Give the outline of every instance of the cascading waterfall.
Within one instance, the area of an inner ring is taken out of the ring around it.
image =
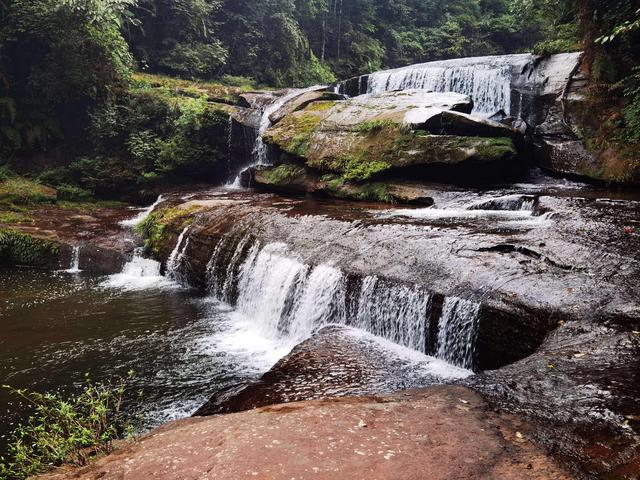
[[[479,322],[480,304],[455,297],[450,297],[445,299],[438,327],[438,336],[437,357],[462,368],[472,369],[474,363],[474,358],[478,332]]]
[[[417,286],[393,285],[374,276],[364,278],[362,283],[354,325],[375,335],[383,337],[396,343],[426,354],[431,302],[431,295]]]
[[[173,250],[168,259],[166,267],[167,276],[171,279],[177,281],[181,280],[181,276],[179,270],[182,265],[190,240],[188,235],[191,225],[187,225],[180,234],[177,240],[177,242]]]
[[[328,324],[340,324],[355,327],[422,353],[428,353],[429,328],[431,316],[432,295],[420,286],[397,284],[372,276],[352,283],[341,270],[329,265],[310,266],[295,257],[284,243],[259,244],[249,234],[238,240],[237,236],[223,237],[215,248],[208,266],[209,292],[221,301],[235,305],[236,312],[244,318],[252,319],[265,337],[293,346],[307,338],[317,329]],[[466,310],[459,305],[467,305],[464,300],[454,303],[447,299],[440,332],[437,356],[459,366],[470,369],[473,365],[473,342],[477,333],[479,306],[474,315],[471,306]]]
[[[139,214],[132,218],[127,220],[121,221],[120,225],[126,228],[132,228],[148,218],[158,205],[164,201],[164,198],[161,194],[153,204],[148,207],[143,209]]]
[[[252,155],[252,163],[241,171],[232,183],[228,186],[232,188],[241,188],[242,173],[251,168],[270,164],[268,156],[268,147],[261,136],[272,126],[270,116],[291,101],[301,95],[308,92],[321,89],[326,87],[317,85],[303,89],[293,89],[288,93],[278,98],[263,110],[261,117],[256,139]]]
[[[80,260],[81,246],[74,246],[72,249],[71,261],[70,266],[64,273],[76,274],[81,272],[80,265]]]
[[[397,69],[373,73],[368,76],[367,93],[379,93],[389,91],[412,89],[421,89],[438,92],[454,92],[469,95],[474,102],[474,114],[481,116],[490,116],[502,110],[508,117],[511,113],[511,91],[512,65],[530,59],[530,54],[458,59],[425,63]]]

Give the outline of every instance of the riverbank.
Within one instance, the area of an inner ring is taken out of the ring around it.
[[[86,468],[71,472],[61,472],[43,476],[41,480],[84,479],[139,479],[146,478],[169,479],[255,479],[274,480],[297,478],[336,479],[443,479],[460,478],[473,479],[568,479],[573,477],[529,440],[531,426],[509,415],[497,414],[473,391],[462,387],[435,387],[427,390],[404,392],[389,396],[319,400],[266,407],[242,413],[184,420],[164,426],[136,442]]]

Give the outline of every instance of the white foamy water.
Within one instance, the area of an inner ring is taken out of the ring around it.
[[[523,210],[486,210],[462,208],[432,208],[432,207],[420,209],[396,209],[379,212],[371,212],[382,218],[404,218],[431,221],[452,221],[479,220],[483,221],[511,223],[523,226],[545,226],[550,224],[553,214],[552,212],[537,216],[530,210],[527,204]]]
[[[75,274],[79,273],[83,270],[80,269],[80,260],[81,246],[74,246],[72,250],[71,263],[69,268],[63,271],[64,273]]]
[[[473,113],[480,116],[490,116],[501,110],[507,115],[511,115],[511,73],[513,65],[522,64],[532,57],[528,54],[518,55],[496,56],[458,59],[425,63],[386,71],[376,72],[368,76],[368,93],[379,93],[387,91],[414,89],[420,89],[438,92],[454,92],[468,95],[474,100],[474,108]]]
[[[424,374],[437,377],[441,379],[463,379],[473,375],[471,370],[455,366],[441,359],[430,356],[409,348],[405,347],[386,339],[371,334],[362,330],[353,328],[345,330],[348,335],[364,342],[375,342],[376,347],[388,352],[389,356],[398,358],[408,365],[412,365],[421,370]]]
[[[139,214],[132,218],[127,220],[121,221],[120,225],[126,228],[132,228],[148,218],[150,214],[154,211],[157,206],[165,200],[161,194],[156,201],[150,206],[141,210]]]
[[[172,289],[181,287],[177,283],[161,274],[161,264],[155,260],[143,258],[138,251],[133,257],[123,268],[122,272],[108,276],[101,285],[106,288],[116,289],[126,291],[139,291],[151,289]]]

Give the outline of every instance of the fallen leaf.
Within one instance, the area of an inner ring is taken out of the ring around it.
[[[588,354],[586,353],[576,353],[578,354],[574,354],[574,358],[581,358],[586,356]]]
[[[460,402],[464,404],[469,404],[469,401],[463,400],[464,399],[459,399]]]
[[[520,432],[516,432],[516,434],[515,434],[518,441],[524,441],[524,435]]]

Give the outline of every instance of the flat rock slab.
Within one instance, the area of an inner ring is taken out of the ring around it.
[[[84,469],[47,475],[46,479],[245,479],[282,480],[299,479],[402,480],[499,479],[565,479],[573,478],[528,440],[529,428],[512,417],[490,412],[482,399],[470,390],[462,387],[435,387],[430,389],[386,397],[313,401],[268,407],[241,413],[175,422],[153,432],[138,442],[107,457]]]

